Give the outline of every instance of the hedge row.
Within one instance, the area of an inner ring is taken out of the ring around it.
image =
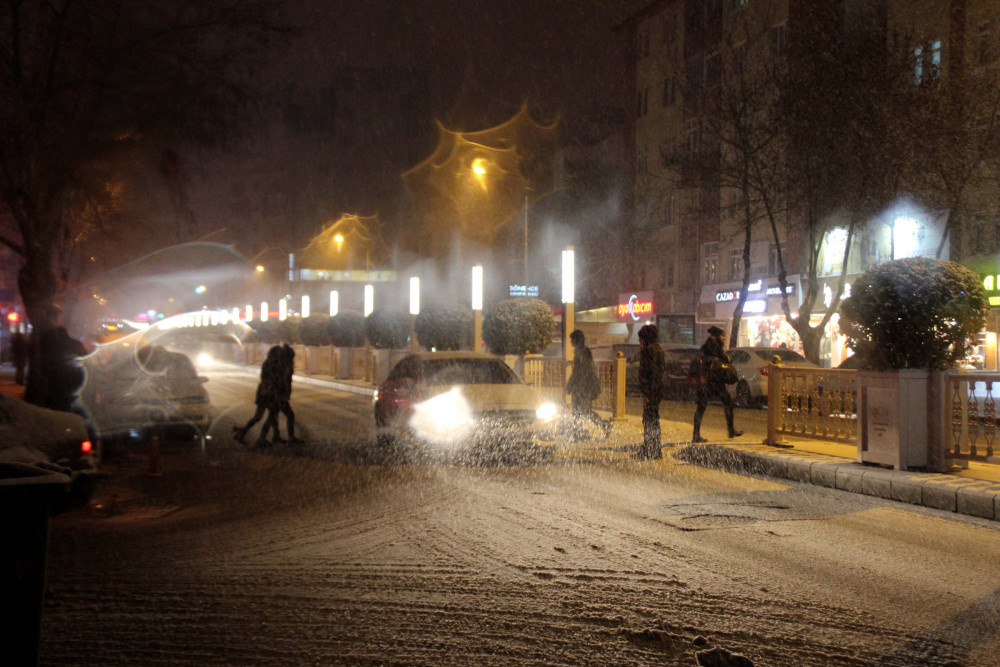
[[[269,344],[335,345],[341,347],[360,347],[367,343],[377,348],[402,348],[408,345],[412,316],[401,311],[377,310],[366,317],[356,312],[346,312],[333,316],[319,314],[303,319],[270,320],[255,324],[246,341]],[[554,318],[550,307],[537,298],[512,298],[502,302],[483,316],[483,338],[487,348],[498,354],[540,353],[552,340]],[[427,307],[419,314],[413,324],[421,346],[428,349],[445,350],[469,349],[473,347],[473,314],[469,309],[455,305]]]

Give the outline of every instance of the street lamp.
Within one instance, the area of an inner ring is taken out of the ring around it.
[[[339,303],[339,294],[337,290],[331,290],[330,295],[330,305],[329,309],[331,317],[338,315]]]
[[[264,300],[261,304],[260,314],[261,318],[261,322],[266,322],[269,317],[269,304]]]
[[[365,317],[369,316],[373,312],[374,306],[374,290],[373,285],[369,284],[364,286],[364,313]]]
[[[409,310],[411,318],[410,348],[411,352],[417,352],[419,349],[415,328],[415,322],[420,310],[420,285],[419,277],[413,276],[410,280],[409,305]]]
[[[306,318],[310,317],[310,297],[307,295],[303,295],[301,298],[301,317]]]
[[[574,270],[574,246],[567,246],[562,253],[562,301],[564,305],[564,330],[563,334],[565,366],[565,378],[567,382],[571,372],[571,366],[573,359],[573,350],[570,335],[574,328],[574,283],[575,279]]]
[[[472,290],[471,303],[474,314],[474,349],[477,353],[482,351],[482,320],[483,298],[483,266],[477,265],[472,268]]]
[[[245,308],[245,323],[251,323],[253,316],[253,309],[252,305],[248,304]]]
[[[287,302],[285,298],[282,298],[279,302],[279,320],[282,321],[286,320],[287,316]]]

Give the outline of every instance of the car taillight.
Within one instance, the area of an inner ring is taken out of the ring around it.
[[[93,447],[92,442],[88,440],[81,441],[81,455],[91,455]]]
[[[758,370],[759,374],[763,376],[767,376],[768,374],[768,369],[765,365]]]

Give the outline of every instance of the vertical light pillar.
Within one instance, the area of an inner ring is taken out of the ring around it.
[[[562,253],[562,301],[564,305],[564,329],[563,334],[565,369],[565,380],[568,381],[572,369],[573,351],[570,335],[574,328],[575,272],[574,246],[568,246]]]
[[[301,298],[301,317],[306,318],[310,317],[310,297],[307,295],[303,295]]]
[[[269,315],[269,307],[268,302],[265,301],[261,303],[260,316],[261,322],[265,322],[268,321]]]
[[[253,318],[253,306],[249,304],[245,308],[245,322],[250,323]]]
[[[372,313],[374,308],[374,287],[370,284],[364,285],[364,315],[366,317]]]
[[[287,316],[287,301],[284,297],[279,302],[279,312],[278,316],[280,321],[286,320]]]
[[[336,316],[339,311],[339,294],[337,290],[330,290],[330,301],[329,312],[331,317]]]
[[[409,310],[411,317],[410,346],[411,352],[417,352],[419,349],[415,327],[416,318],[420,311],[420,284],[419,277],[414,276],[410,278],[409,305]]]
[[[231,320],[234,323],[238,323],[240,319],[240,311],[238,307],[233,307],[232,311]]]
[[[483,298],[483,266],[477,265],[472,268],[472,287],[471,304],[474,316],[474,349],[477,353],[482,351],[482,320]]]

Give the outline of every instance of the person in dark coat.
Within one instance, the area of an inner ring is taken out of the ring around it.
[[[16,384],[23,386],[25,383],[25,372],[30,350],[30,344],[28,339],[22,332],[16,332],[12,338],[11,347],[12,360],[15,367],[15,378]]]
[[[282,373],[282,346],[275,345],[270,348],[261,368],[260,380],[257,387],[255,399],[256,409],[255,414],[242,426],[233,426],[233,433],[236,441],[245,444],[245,437],[249,430],[263,418],[265,411],[269,412],[257,442],[257,446],[264,446],[272,443],[266,439],[269,432],[273,427],[276,439],[278,436],[277,413],[280,408],[279,398],[281,391],[281,386],[284,380]]]
[[[290,398],[292,387],[292,381],[294,373],[294,360],[295,352],[289,344],[283,344],[281,351],[280,380],[278,387],[277,402],[278,410],[285,415],[288,438],[288,442],[297,444],[304,441],[295,436],[295,417],[290,405]],[[274,413],[274,422],[275,436],[277,441],[281,441],[278,431],[278,424],[277,413]]]
[[[696,385],[696,410],[694,416],[692,443],[700,443],[708,441],[700,435],[701,422],[711,395],[717,397],[723,405],[730,439],[743,434],[735,429],[733,403],[725,384],[722,380],[712,374],[711,369],[713,360],[727,364],[731,363],[731,359],[725,351],[725,333],[719,326],[713,326],[708,329],[708,337],[705,343],[700,347],[702,358],[702,373]]]
[[[643,399],[643,444],[636,456],[641,459],[662,459],[661,434],[659,416],[659,407],[662,397],[665,360],[663,351],[658,341],[658,327],[648,323],[639,329],[638,336],[640,342],[639,363],[639,386]]]
[[[602,419],[592,408],[592,403],[600,394],[601,388],[591,350],[585,344],[585,337],[583,331],[575,330],[569,335],[574,351],[573,368],[565,389],[571,396],[574,421],[574,436],[585,437],[585,432],[582,427],[583,419],[589,420],[601,427],[606,438],[611,428],[611,421]]]
[[[43,406],[52,409],[72,413],[85,377],[80,358],[86,355],[86,349],[80,341],[71,337],[63,326],[59,326],[43,332],[40,337],[41,361],[40,372],[44,389]]]

